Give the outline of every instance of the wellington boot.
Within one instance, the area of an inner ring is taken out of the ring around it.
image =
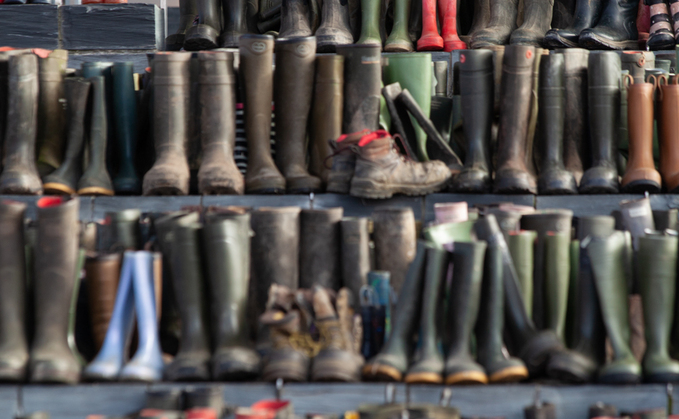
[[[335,52],[337,45],[344,45],[353,44],[354,40],[351,31],[349,16],[350,12],[349,3],[341,0],[336,0],[332,1],[327,1],[322,3],[322,14],[321,23],[314,35],[317,40],[317,52]]]
[[[504,326],[504,316],[503,255],[502,250],[497,243],[491,243],[487,248],[485,256],[484,270],[479,317],[476,327],[478,361],[484,367],[490,383],[515,382],[528,378],[528,371],[524,363],[519,359],[507,356],[505,351],[502,337]]]
[[[580,182],[585,168],[589,166],[589,123],[587,74],[589,51],[577,48],[556,50],[564,56],[565,117],[564,126],[569,128],[563,132],[563,157],[565,168],[575,176],[576,184]]]
[[[65,130],[65,118],[64,109],[61,103],[65,98],[64,87],[64,77],[68,60],[68,51],[60,49],[49,52],[46,56],[39,55],[39,82],[38,127],[37,139],[38,157],[38,171],[43,175],[50,173],[60,166],[64,154]]]
[[[97,246],[104,251],[111,252],[122,252],[128,250],[137,250],[143,246],[141,237],[140,224],[141,211],[138,209],[128,209],[114,212],[107,212],[105,215],[104,225],[105,227],[104,231],[99,230],[100,233]]]
[[[637,27],[635,23],[639,1],[634,0],[619,0],[621,1],[608,2],[596,26],[582,31],[579,38],[579,46],[590,49],[609,49],[614,50],[637,49],[638,45],[638,36]]]
[[[29,358],[26,331],[26,275],[24,231],[24,216],[26,205],[15,201],[5,201],[0,206],[0,228],[3,233],[3,240],[0,252],[0,261],[4,267],[3,279],[0,283],[0,337],[0,378],[3,382],[12,381],[24,382],[26,375],[26,369]]]
[[[410,18],[411,6],[411,0],[398,0],[393,2],[394,22],[390,34],[386,41],[384,48],[385,52],[413,52],[413,43],[410,37],[408,26]]]
[[[439,33],[437,23],[437,0],[422,0],[422,32],[420,37],[417,42],[417,51],[431,51],[442,50],[444,45],[443,39]]]
[[[467,44],[471,49],[471,41],[476,33],[484,29],[489,25],[491,13],[489,0],[482,0],[473,2],[473,15],[471,27],[466,35],[460,35],[461,40]]]
[[[615,384],[631,384],[638,383],[641,378],[641,366],[632,354],[629,344],[630,334],[626,277],[624,273],[625,265],[625,237],[623,232],[616,232],[605,238],[593,238],[586,246],[586,250],[591,261],[597,261],[591,264],[597,291],[601,305],[601,311],[606,327],[607,335],[613,349],[613,360],[599,370],[598,378],[600,382]],[[669,323],[658,327],[666,327],[669,335]],[[673,265],[676,256],[676,252],[672,255]],[[671,309],[666,316],[671,318]],[[675,239],[674,250],[676,251],[677,245]],[[672,278],[676,273],[672,272]]]
[[[198,22],[192,22],[192,26],[186,30],[183,48],[187,51],[195,51],[218,48],[219,44],[218,38],[221,31],[221,21],[220,4],[219,0],[196,0],[198,15]]]
[[[646,77],[645,73],[647,69],[651,69],[655,68],[655,60],[654,53],[649,51],[625,51],[620,54],[621,60],[621,66],[622,70],[629,70],[629,75],[633,77],[635,83],[643,83],[646,81]]]
[[[490,191],[492,181],[491,176],[490,148],[493,112],[494,85],[493,70],[493,54],[491,50],[462,51],[459,67],[463,126],[467,143],[464,168],[455,178],[453,182],[453,189],[458,192],[486,193]]]
[[[323,209],[305,209],[301,211],[300,226],[300,272],[299,283],[300,287],[310,289],[317,285],[337,291],[341,286],[341,276],[340,253],[341,239],[340,224],[343,214],[343,207]]]
[[[225,52],[205,52],[197,55],[200,64],[199,83],[201,138],[203,155],[198,175],[198,192],[204,195],[213,194],[244,194],[244,179],[237,167],[234,158],[235,136],[235,120],[230,116],[235,115],[236,100],[235,77],[233,69],[233,54]]]
[[[136,121],[137,117],[136,94],[134,86],[133,62],[120,62],[114,64],[112,68],[113,76],[113,97],[115,125],[116,131],[115,142],[117,154],[117,173],[113,180],[114,189],[117,194],[131,194],[138,195],[141,191],[141,182],[136,170],[137,130]]]
[[[329,172],[326,190],[328,192],[346,194],[350,193],[351,181],[354,174],[356,163],[356,154],[354,150],[358,145],[362,137],[369,134],[369,130],[364,130],[352,134],[342,135],[336,140],[330,140],[329,145],[333,150],[331,171]]]
[[[619,55],[612,52],[590,53],[588,61],[588,101],[592,164],[590,168],[586,170],[580,182],[579,192],[587,194],[617,193],[619,184],[615,158],[615,154],[617,150],[617,132],[619,124],[620,78],[621,71]]]
[[[344,57],[340,55],[316,56],[316,62],[314,96],[311,110],[309,134],[310,140],[310,156],[309,169],[310,173],[321,178],[324,184],[327,184],[330,170],[326,164],[328,159],[332,156],[330,141],[338,139],[342,132],[343,81],[344,71]]]
[[[639,239],[646,236],[647,230],[655,231],[656,230],[652,213],[650,199],[646,197],[640,199],[626,200],[620,202],[620,212],[623,226],[625,230],[629,231],[633,241],[633,247],[635,251],[639,249]]]
[[[672,83],[667,83],[661,78],[663,82],[660,86],[661,110],[661,117],[659,122],[660,140],[660,169],[665,187],[669,193],[676,193],[679,189],[679,149],[673,146],[679,139],[679,130],[677,126],[679,122],[679,80],[675,76]]]
[[[318,329],[322,340],[322,345],[317,355],[313,358],[310,372],[312,381],[337,381],[350,382],[361,381],[361,371],[365,361],[357,350],[358,346],[354,340],[354,319],[350,304],[350,291],[346,288],[339,289],[334,305],[331,301],[329,290],[317,285],[313,287],[313,306],[315,318],[314,324]]]
[[[48,194],[59,194],[72,195],[76,193],[77,183],[82,173],[82,158],[85,133],[85,120],[88,101],[90,93],[91,83],[83,78],[67,78],[64,82],[67,116],[67,143],[64,158],[59,168],[44,178],[44,191]]]
[[[679,210],[675,208],[668,210],[653,210],[653,217],[655,228],[658,231],[663,232],[668,229],[677,231],[679,228]]]
[[[518,0],[490,0],[490,19],[485,27],[474,32],[471,41],[471,49],[477,49],[492,46],[499,46],[508,44],[512,33],[517,28]]]
[[[404,90],[407,89],[411,94],[423,112],[425,117],[429,119],[431,104],[431,80],[432,76],[431,67],[431,54],[421,53],[423,54],[400,54],[390,55],[388,65],[384,67],[383,74],[383,83],[386,85],[398,82]],[[427,149],[427,136],[423,129],[419,126],[411,114],[411,120],[415,129],[417,148],[416,153],[420,161],[429,161]]]
[[[560,195],[577,193],[577,186],[573,174],[566,170],[563,159],[566,93],[564,75],[565,71],[565,54],[556,54],[541,57],[540,72],[538,138],[540,142],[541,156],[540,173],[538,179],[538,192],[542,195],[555,194]]]
[[[447,317],[451,342],[445,363],[445,385],[462,384],[484,384],[488,383],[488,378],[482,366],[474,362],[471,353],[471,339],[479,310],[483,272],[483,263],[487,245],[484,241],[466,243],[462,242],[455,243],[455,248],[453,254],[453,278],[451,286]]]
[[[179,350],[172,363],[167,366],[164,376],[168,381],[206,381],[210,379],[209,362],[211,355],[209,333],[206,320],[207,308],[205,303],[206,297],[201,257],[202,251],[199,239],[201,228],[200,223],[185,225],[176,225],[173,230],[174,239],[171,248],[171,263],[174,296],[180,313],[182,329]]]
[[[360,290],[362,286],[367,285],[367,276],[371,268],[370,236],[367,217],[346,217],[341,220],[340,226],[342,243],[341,250],[342,286],[349,288],[352,294],[354,303],[360,301]]]
[[[382,64],[379,45],[345,45],[337,47],[337,54],[344,56],[344,97],[342,131],[345,135],[367,129],[371,131],[377,130],[379,126],[380,102],[381,98]],[[364,4],[375,0],[365,0]]]
[[[550,24],[552,20],[552,13],[554,5],[554,0],[523,0],[523,22],[520,27],[512,32],[510,39],[510,43],[514,45],[530,45],[536,47],[541,47],[546,33],[550,28]]]
[[[114,194],[113,186],[106,166],[107,134],[108,136],[106,102],[106,87],[102,76],[89,78],[92,87],[91,108],[91,117],[89,125],[89,131],[87,148],[88,152],[88,165],[78,183],[77,193],[80,195],[106,195],[110,196]]]
[[[545,302],[544,321],[544,328],[554,331],[562,342],[566,342],[566,325],[569,294],[571,257],[570,253],[571,247],[571,231],[564,232],[548,232],[544,242],[544,298]]]
[[[320,179],[309,174],[306,167],[306,145],[307,123],[311,107],[314,78],[314,67],[316,42],[314,37],[305,37],[286,40],[277,40],[276,45],[276,61],[274,79],[274,102],[278,105],[275,112],[276,132],[276,163],[281,172],[286,179],[286,188],[288,193],[301,194],[320,191],[322,185]],[[289,98],[296,98],[292,102]]]
[[[211,300],[213,336],[215,351],[212,360],[212,375],[217,380],[252,380],[258,376],[260,368],[260,357],[254,350],[249,337],[250,333],[247,310],[248,294],[250,287],[250,213],[220,216],[213,219],[208,218],[206,227],[203,231],[203,243],[206,250],[206,271],[209,282]],[[256,259],[260,265],[264,260]]]
[[[457,2],[446,0],[439,0],[439,7],[443,16],[443,22],[441,32],[442,37],[444,41],[444,51],[448,52],[456,50],[462,50],[467,49],[467,44],[459,38],[457,25],[458,17]]]
[[[406,275],[409,265],[415,256],[417,243],[416,225],[413,211],[409,208],[391,207],[377,208],[372,214],[373,224],[373,239],[375,246],[375,269],[390,272],[390,284],[398,294],[407,279]]]
[[[303,0],[281,0],[281,22],[278,39],[281,40],[288,40],[294,38],[312,37],[313,33],[312,24],[310,20],[311,14],[310,3]],[[312,55],[315,51],[316,45],[314,45]]]
[[[92,327],[92,332],[95,348],[97,352],[101,349],[113,315],[121,269],[121,255],[117,253],[105,254],[103,253],[86,258],[85,269],[89,301],[90,315]]]
[[[222,0],[223,24],[223,29],[219,39],[219,43],[222,48],[235,48],[239,46],[239,39],[241,35],[248,33],[248,2],[245,0],[234,0],[228,1]]]
[[[8,111],[9,89],[8,91],[9,71],[9,60],[11,56],[27,53],[26,50],[20,50],[10,49],[6,50],[0,51],[0,99],[0,124],[0,145],[4,144],[4,139],[6,131]]]
[[[185,53],[155,53],[153,61],[153,101],[154,105],[153,116],[153,128],[156,157],[154,165],[145,175],[143,181],[143,195],[187,195],[189,191],[189,180],[190,176],[186,153],[187,144],[189,136],[189,68],[191,54]]]
[[[443,380],[443,373],[445,368],[444,357],[440,347],[442,331],[441,323],[443,308],[443,298],[445,286],[444,278],[449,265],[449,253],[445,250],[441,249],[427,248],[424,275],[424,285],[422,301],[422,310],[420,315],[419,342],[413,361],[405,375],[404,382],[412,384],[441,384]]]
[[[582,31],[593,27],[598,23],[605,4],[603,0],[576,0],[573,19],[568,27],[561,29],[555,28],[548,31],[545,36],[544,43],[546,47],[553,48],[572,48],[578,46],[579,38]]]
[[[427,246],[426,242],[418,241],[415,256],[410,265],[398,296],[398,300],[393,311],[391,332],[381,351],[365,365],[362,372],[364,380],[383,381],[401,381],[409,365],[409,358],[412,351],[411,344],[416,331],[422,304],[422,297],[424,285],[424,271]]]
[[[361,26],[360,37],[356,43],[362,45],[378,46],[378,51],[382,51],[382,37],[380,29],[380,15],[382,11],[382,0],[366,0],[361,2]]]
[[[239,57],[240,61],[239,70],[240,83],[244,93],[245,128],[248,151],[248,162],[245,183],[246,192],[259,194],[280,193],[285,192],[285,180],[276,167],[271,154],[271,142],[270,137],[272,113],[271,106],[273,99],[273,62],[274,40],[271,35],[245,35],[240,38]]]
[[[72,300],[78,254],[78,224],[79,200],[56,197],[46,197],[38,200],[38,230],[34,253],[35,267],[34,271],[35,315],[35,331],[30,354],[30,381],[34,383],[78,383],[80,376],[80,365],[68,347],[67,340],[70,301]]]
[[[528,230],[521,231],[512,231],[505,237],[509,251],[510,252],[517,276],[520,293],[528,316],[532,318],[533,301],[534,257],[534,246],[537,236],[537,232]],[[497,214],[496,217],[501,226],[503,226]]]
[[[660,383],[675,382],[679,381],[679,362],[671,359],[669,355],[670,335],[675,308],[676,278],[678,239],[674,236],[650,235],[639,239],[639,250],[637,255],[639,283],[643,304],[644,318],[644,327],[647,346],[643,361],[644,381]]]
[[[662,180],[660,174],[655,168],[653,156],[654,106],[654,96],[656,85],[656,78],[650,75],[647,83],[635,83],[631,75],[627,75],[624,80],[627,90],[628,100],[629,154],[626,171],[621,183],[622,191],[626,193],[642,193],[646,192],[653,193],[659,192]]]
[[[197,0],[181,0],[179,3],[179,9],[180,15],[179,26],[176,32],[167,36],[165,42],[166,50],[171,51],[177,51],[181,50],[184,44],[186,32],[191,28],[195,19],[198,15]]]
[[[4,194],[35,195],[41,194],[43,190],[36,166],[35,157],[38,105],[38,61],[37,56],[30,54],[13,55],[9,60],[7,121],[3,147],[3,170],[0,176],[0,193]]]
[[[501,93],[500,118],[498,136],[497,166],[493,191],[497,193],[537,193],[536,177],[529,171],[526,145],[531,103],[533,67],[536,53],[534,48],[530,46],[507,46],[505,50],[503,61]]]

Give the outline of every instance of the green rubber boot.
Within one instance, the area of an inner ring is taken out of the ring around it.
[[[517,232],[510,232],[507,238],[507,243],[514,265],[519,283],[520,292],[525,306],[527,315],[532,318],[533,286],[534,246],[535,241],[537,237],[537,232],[528,230],[524,230]]]
[[[411,52],[414,50],[412,41],[409,35],[408,27],[410,16],[411,0],[395,0],[393,6],[393,19],[394,21],[391,32],[388,38],[387,38],[384,50],[387,52]]]
[[[363,0],[361,3],[361,35],[356,44],[378,45],[382,49],[382,38],[380,32],[380,17],[382,0]]]
[[[568,297],[570,274],[570,241],[571,233],[570,232],[555,233],[549,232],[545,238],[545,263],[544,267],[545,283],[545,306],[544,319],[546,328],[555,332],[562,342],[565,342],[565,334],[566,316],[568,305]]]

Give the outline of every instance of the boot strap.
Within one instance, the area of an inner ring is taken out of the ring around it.
[[[651,26],[655,25],[656,23],[665,22],[670,23],[671,25],[670,15],[666,13],[661,13],[663,14],[658,14],[651,16],[650,20],[651,24]],[[655,32],[653,33],[661,31],[659,29],[658,31],[653,31]]]
[[[664,0],[644,0],[644,4],[648,6],[659,4],[664,2]]]

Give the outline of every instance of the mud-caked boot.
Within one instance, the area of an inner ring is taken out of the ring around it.
[[[384,46],[385,52],[413,52],[413,44],[408,31],[408,26],[410,18],[411,6],[411,0],[398,0],[393,3],[394,19],[394,24]]]
[[[30,381],[34,383],[67,383],[74,384],[80,380],[80,365],[69,348],[67,341],[69,314],[75,281],[78,256],[79,200],[56,197],[46,197],[38,200],[38,230],[34,255],[35,273],[34,277],[35,309],[35,333],[30,354]]]
[[[638,46],[638,35],[636,22],[637,12],[639,2],[635,0],[621,0],[617,1],[608,1],[597,24],[593,28],[585,29],[581,32],[579,39],[579,46],[590,49],[604,49],[613,50],[636,49]]]
[[[311,19],[312,10],[310,10],[311,3],[303,0],[281,0],[281,23],[279,31],[279,39],[287,39],[309,37],[313,35],[313,31]]]
[[[321,338],[321,349],[311,362],[311,381],[340,381],[349,382],[360,381],[364,360],[357,350],[358,346],[355,341],[354,326],[354,315],[350,305],[351,292],[346,288],[340,289],[333,305],[328,290],[317,285],[313,289],[313,306],[315,318],[314,324],[318,328]]]
[[[176,33],[168,35],[165,40],[166,50],[171,51],[180,51],[184,45],[186,31],[191,28],[198,13],[197,4],[197,0],[179,0],[179,8],[180,16],[179,27],[176,32]]]
[[[520,27],[512,32],[510,39],[510,44],[517,45],[531,45],[535,47],[541,47],[543,44],[543,40],[546,33],[550,28],[550,24],[552,20],[552,13],[554,5],[554,0],[525,0],[523,3],[523,22]]]
[[[597,24],[606,3],[602,0],[575,0],[575,9],[572,20],[567,28],[557,28],[551,29],[545,34],[544,43],[545,47],[552,48],[573,48],[578,46],[579,38],[582,31],[593,27]]]
[[[314,35],[317,39],[317,51],[321,53],[326,52],[335,52],[337,45],[343,45],[352,44],[354,41],[351,31],[349,19],[349,15],[350,11],[349,2],[340,0],[332,0],[322,3],[322,10],[321,23]]]
[[[497,45],[505,45],[509,43],[511,35],[517,26],[517,17],[519,4],[518,0],[490,0],[490,18],[485,28],[475,31],[471,39],[471,48],[476,49]]]
[[[136,167],[137,143],[137,104],[134,83],[134,67],[132,62],[117,62],[112,66],[113,80],[113,111],[115,122],[116,135],[114,140],[117,160],[117,171],[113,181],[114,189],[117,194],[131,194],[136,195],[141,192],[141,180],[138,175]]]
[[[402,194],[416,196],[437,192],[445,188],[452,176],[451,170],[441,161],[416,162],[406,159],[398,153],[394,140],[386,131],[377,131],[363,137],[359,140],[355,171],[351,182],[350,195],[365,198],[389,198],[396,194]]]
[[[373,225],[373,240],[375,244],[375,266],[377,270],[390,271],[390,284],[398,294],[406,279],[409,265],[415,256],[417,245],[417,237],[415,217],[412,208],[402,207],[383,207],[375,210],[372,215]]]
[[[311,289],[315,284],[337,291],[341,286],[340,245],[340,224],[343,214],[343,207],[323,209],[305,209],[301,211],[300,248],[300,287]]]
[[[64,152],[65,132],[65,118],[64,109],[61,103],[65,98],[64,89],[64,77],[68,60],[68,51],[61,49],[52,51],[44,50],[37,54],[39,58],[39,93],[38,116],[39,123],[37,136],[38,158],[38,169],[42,175],[50,173],[60,166]]]
[[[218,48],[219,44],[219,37],[221,30],[221,21],[220,4],[219,0],[196,0],[198,16],[198,22],[194,24],[186,30],[183,46],[186,51],[195,51]]]
[[[379,126],[380,104],[381,99],[382,61],[380,53],[381,49],[381,45],[345,45],[337,47],[337,54],[344,56],[344,97],[342,131],[345,134],[355,133],[366,129],[370,131],[377,130]],[[367,0],[363,3],[374,2],[376,0]]]
[[[352,180],[354,174],[356,163],[356,153],[354,151],[362,137],[370,133],[366,128],[365,130],[349,134],[344,134],[340,136],[335,140],[330,140],[329,143],[333,151],[332,158],[332,165],[328,177],[326,192],[332,193],[349,194]]]

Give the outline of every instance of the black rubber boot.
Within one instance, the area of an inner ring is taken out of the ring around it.
[[[544,39],[544,45],[549,48],[570,48],[577,47],[579,42],[579,38],[582,31],[593,27],[598,23],[605,4],[604,0],[576,0],[576,7],[572,22],[566,29],[552,29],[547,32]]]
[[[113,78],[113,99],[116,134],[115,139],[116,156],[118,161],[116,175],[113,180],[114,187],[116,194],[129,194],[136,195],[141,192],[141,180],[138,175],[136,166],[137,146],[137,99],[134,84],[134,67],[132,62],[117,62],[112,66]]]
[[[341,277],[340,254],[340,224],[343,214],[343,207],[323,209],[302,209],[300,221],[301,226],[300,233],[300,287],[310,289],[317,285],[337,291],[339,290],[342,284]]]
[[[248,33],[247,14],[247,0],[222,0],[222,7],[224,27],[219,39],[220,46],[223,48],[237,48],[239,45],[239,37],[244,34]]]
[[[190,27],[186,32],[183,46],[186,51],[195,51],[218,48],[219,44],[218,38],[221,32],[220,11],[220,5],[219,0],[196,0],[198,12],[198,23]]]
[[[580,35],[579,40],[579,46],[590,49],[610,49],[615,50],[634,49],[638,49],[638,35],[636,23],[638,7],[639,2],[635,0],[619,0],[608,2],[597,24],[592,28],[583,30]]]
[[[523,5],[523,23],[519,28],[512,32],[510,39],[510,44],[517,45],[531,45],[537,47],[542,47],[545,33],[550,29],[550,25],[552,20],[552,13],[554,5],[554,0],[524,0]]]
[[[197,0],[179,0],[179,7],[180,17],[179,26],[177,32],[166,37],[165,42],[166,51],[179,51],[184,45],[186,31],[192,27],[194,21],[198,14]]]
[[[471,39],[471,48],[476,49],[498,45],[505,45],[509,43],[511,34],[517,27],[516,23],[518,11],[518,0],[490,0],[490,20],[488,24],[484,29],[474,32]]]

